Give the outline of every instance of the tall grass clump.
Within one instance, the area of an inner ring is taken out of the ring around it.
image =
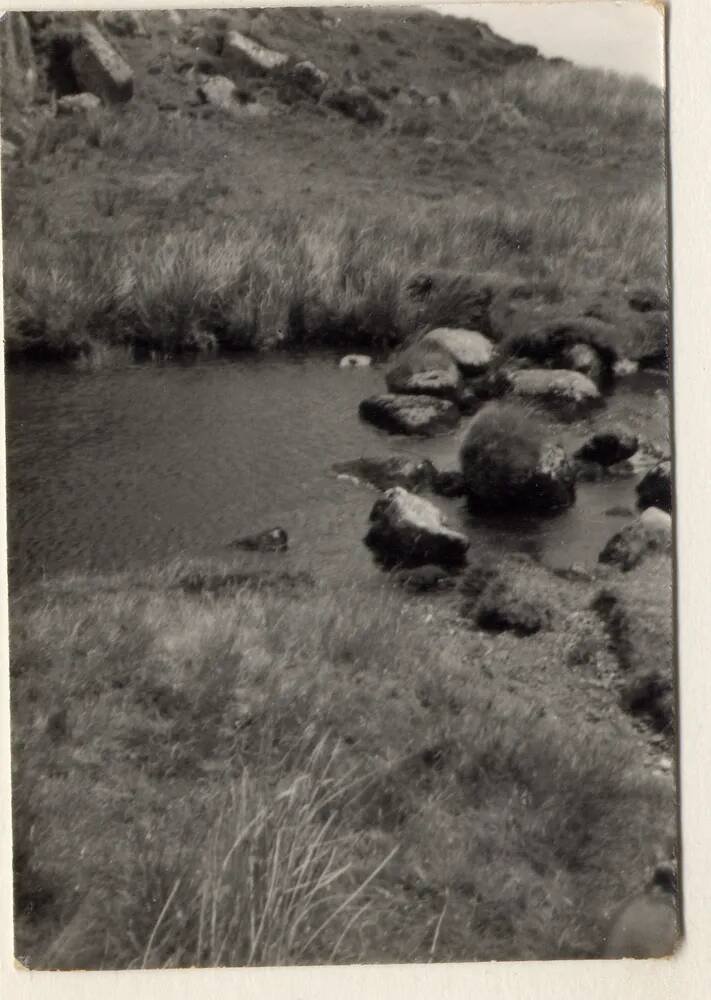
[[[559,668],[555,635],[529,637],[521,670],[545,664],[546,684],[517,686],[486,676],[490,669],[513,680],[517,656],[490,662],[495,651],[467,631],[425,616],[395,592],[360,590],[349,584],[287,591],[233,584],[225,566],[226,587],[199,594],[185,592],[178,567],[132,576],[49,581],[17,597],[11,610],[16,950],[32,968],[91,968],[545,957],[595,954],[604,908],[643,879],[648,853],[670,811],[664,790],[638,770],[635,732],[621,720],[613,741],[607,729],[549,709]],[[558,605],[573,611],[569,587],[560,591]]]
[[[229,221],[208,235],[203,231],[115,237],[85,232],[60,244],[50,237],[32,242],[30,219],[11,230],[5,250],[6,342],[9,353],[73,357],[91,350],[95,342],[114,343],[169,355],[186,351],[264,349],[278,347],[389,350],[428,328],[442,324],[467,326],[480,321],[481,304],[468,276],[490,271],[525,280],[549,294],[575,296],[578,288],[617,289],[621,280],[664,285],[664,192],[647,191],[611,204],[584,194],[559,195],[546,204],[477,205],[460,196],[445,207],[416,205],[409,211],[386,213],[371,221],[349,211],[308,217],[284,207],[259,220]],[[414,274],[451,271],[452,280],[424,301],[415,301],[408,287]]]

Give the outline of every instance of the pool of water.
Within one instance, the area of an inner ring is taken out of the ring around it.
[[[206,359],[188,364],[126,364],[94,370],[47,367],[16,367],[6,373],[9,561],[13,584],[72,570],[108,571],[160,561],[181,554],[198,557],[223,553],[231,538],[280,524],[290,533],[292,556],[326,573],[375,574],[373,563],[362,542],[375,494],[369,489],[334,476],[332,464],[364,455],[377,456],[398,452],[429,457],[440,468],[454,467],[468,421],[454,434],[429,441],[390,436],[358,420],[359,400],[384,388],[382,368],[340,370],[332,357]],[[635,508],[635,477],[606,483],[580,485],[576,506],[554,518],[473,518],[462,501],[436,499],[454,524],[472,536],[472,562],[479,547],[493,545],[533,554],[553,565],[594,562],[605,541],[626,519],[605,514],[611,507]],[[568,425],[556,425],[551,432],[572,448],[603,421],[622,420],[653,442],[668,443],[666,382],[649,374],[619,381],[602,416]]]

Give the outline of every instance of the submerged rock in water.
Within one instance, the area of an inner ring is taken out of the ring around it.
[[[449,528],[441,512],[434,504],[399,487],[387,491],[375,504],[370,514],[371,526],[363,541],[386,566],[422,566],[428,564],[443,566],[458,566],[464,563],[470,542],[466,536]]]
[[[646,508],[642,515],[611,538],[600,553],[599,559],[601,563],[616,565],[627,572],[637,565],[647,555],[653,552],[670,551],[672,543],[672,520],[669,514],[655,507]]]
[[[282,552],[288,550],[288,534],[282,527],[276,527],[252,535],[239,538],[229,543],[228,547],[260,552]]]
[[[423,339],[423,343],[431,343],[445,350],[451,357],[464,374],[476,374],[482,371],[490,364],[493,354],[493,346],[491,341],[479,332],[465,329],[451,328],[438,328],[427,333]]]
[[[561,369],[526,369],[507,372],[505,376],[509,384],[510,391],[514,396],[534,402],[539,402],[558,411],[563,415],[576,416],[602,403],[602,398],[597,387],[591,379],[577,371]]]
[[[574,453],[574,457],[587,462],[592,462],[607,467],[630,458],[637,452],[639,445],[637,436],[624,427],[616,426],[596,433],[589,438],[578,451]]]
[[[465,496],[467,491],[463,475],[459,470],[444,470],[437,472],[432,481],[432,488],[435,493],[441,496],[449,498],[456,498]]]
[[[386,490],[398,486],[413,491],[430,487],[437,474],[436,467],[427,459],[417,459],[407,456],[394,455],[384,458],[372,458],[364,457],[350,461],[333,464],[333,470],[340,475],[346,475],[362,482],[366,482],[381,490]]]
[[[538,418],[519,403],[507,402],[488,403],[472,421],[460,454],[461,466],[468,497],[474,506],[497,512],[519,509],[540,513],[565,508],[575,501],[575,473],[562,447],[546,438],[545,429]]]
[[[339,363],[339,368],[361,368],[371,366],[372,360],[369,356],[358,354],[349,354],[342,358]]]
[[[455,404],[447,400],[421,395],[407,395],[383,394],[362,401],[359,408],[361,418],[391,433],[414,435],[432,436],[452,429],[459,422],[459,410]]]
[[[667,459],[660,462],[649,470],[637,486],[638,506],[642,509],[654,506],[671,513],[672,507],[672,486],[671,461]]]

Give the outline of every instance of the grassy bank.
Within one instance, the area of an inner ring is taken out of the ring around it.
[[[406,203],[366,221],[356,209],[309,216],[289,208],[270,209],[259,222],[228,221],[209,232],[173,232],[154,236],[73,234],[60,245],[35,233],[12,229],[6,250],[5,281],[6,348],[10,354],[68,357],[90,352],[99,345],[126,346],[166,354],[202,350],[268,349],[278,346],[358,347],[381,352],[434,325],[467,325],[472,291],[460,274],[497,271],[528,281],[541,299],[557,302],[597,293],[614,299],[629,283],[664,287],[664,203],[646,194],[607,205],[585,196],[561,197],[546,205],[479,205],[462,196],[437,207]],[[423,303],[414,299],[407,285],[421,271],[453,272],[450,279]]]
[[[427,14],[398,19],[394,14],[344,13],[338,43],[306,13],[274,11],[265,41],[300,48],[337,79],[347,69],[384,100],[385,125],[370,130],[308,100],[280,103],[270,80],[246,75],[236,82],[272,109],[266,120],[237,119],[195,100],[195,82],[179,65],[196,53],[156,27],[150,37],[120,40],[136,76],[136,95],[129,105],[88,115],[45,118],[23,145],[18,161],[6,164],[3,191],[6,345],[10,357],[73,358],[114,345],[137,353],[259,349],[290,345],[385,350],[434,324],[468,324],[467,292],[460,275],[493,271],[532,283],[535,297],[568,306],[586,295],[615,299],[633,285],[665,289],[665,213],[662,94],[652,86],[606,73],[536,60],[508,66],[496,64],[497,41],[482,41],[472,26],[471,66],[461,51],[462,22]],[[413,302],[407,286],[414,273],[452,272],[439,293],[424,303]]]
[[[598,954],[605,911],[640,884],[673,811],[671,790],[641,765],[638,736],[604,691],[586,685],[607,656],[603,627],[589,609],[588,587],[544,576],[555,613],[552,627],[526,639],[470,631],[451,609],[404,597],[391,589],[357,590],[350,586],[229,586],[222,592],[191,594],[176,586],[185,565],[137,576],[60,579],[16,596],[11,609],[15,857],[18,910],[16,953],[34,967],[121,967],[350,961],[413,961],[568,957]],[[585,711],[591,697],[609,699],[603,719]]]

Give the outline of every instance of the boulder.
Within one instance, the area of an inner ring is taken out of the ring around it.
[[[385,394],[367,399],[361,402],[358,412],[361,418],[391,433],[413,435],[431,436],[451,430],[459,422],[459,410],[455,404],[447,400],[421,395],[405,395]]]
[[[262,117],[269,114],[269,109],[258,101],[245,100],[237,89],[234,83],[223,76],[218,75],[206,78],[196,89],[197,96],[204,103],[233,115],[252,117]]]
[[[204,80],[196,89],[198,98],[203,102],[226,111],[232,111],[238,102],[236,85],[232,81],[221,75],[216,75]]]
[[[295,63],[289,70],[287,76],[288,80],[314,100],[320,98],[325,90],[329,80],[328,74],[319,68],[312,62],[306,60]]]
[[[241,537],[229,543],[227,547],[259,552],[282,552],[288,550],[288,534],[282,527],[277,527],[265,530],[253,535]]]
[[[626,572],[638,565],[649,554],[655,552],[670,552],[672,545],[672,520],[669,514],[655,507],[646,508],[642,515],[633,522],[627,525],[609,540],[599,555],[599,562],[618,566]]]
[[[101,108],[102,104],[101,100],[96,94],[89,93],[74,94],[66,95],[58,99],[57,104],[57,114],[62,115],[85,114],[96,111]]]
[[[649,507],[657,507],[671,514],[673,504],[672,495],[673,491],[672,482],[671,461],[667,459],[660,462],[648,471],[636,487],[639,508],[643,510]]]
[[[98,13],[98,24],[103,30],[120,37],[145,37],[149,34],[142,16],[140,12],[128,10],[126,11],[109,10]]]
[[[361,124],[369,125],[374,124],[378,125],[383,123],[385,119],[385,113],[364,87],[354,85],[325,91],[322,97],[324,104]]]
[[[37,85],[37,67],[31,37],[30,27],[25,15],[19,12],[7,11],[0,22],[0,89],[3,99],[3,114],[12,109],[23,109],[35,99]]]
[[[81,27],[71,54],[72,67],[77,80],[83,89],[100,97],[107,103],[121,103],[130,100],[133,95],[133,72],[125,61],[94,25],[84,22]]]
[[[372,485],[381,490],[387,490],[399,486],[414,492],[424,488],[429,488],[438,472],[428,459],[417,459],[406,456],[394,455],[386,458],[363,458],[334,464],[333,469],[338,475],[344,475]]]
[[[630,458],[637,452],[639,445],[638,437],[625,427],[617,426],[593,434],[573,456],[583,461],[596,463],[606,467]]]
[[[461,377],[457,366],[450,354],[438,345],[421,341],[408,348],[397,356],[394,363],[386,373],[386,382],[388,390],[393,393],[418,394],[452,399],[456,396]]]
[[[472,421],[461,450],[460,461],[469,500],[473,506],[497,512],[518,509],[540,513],[562,509],[573,503],[575,498],[575,474],[563,448],[547,439],[543,423],[527,408],[516,402],[505,401],[487,403]]]
[[[470,542],[466,536],[448,527],[446,520],[439,509],[429,501],[415,495],[398,486],[388,491],[375,503],[370,516],[371,526],[363,541],[385,566],[422,566],[428,564],[443,566],[458,566],[464,563]]]
[[[283,53],[268,49],[244,34],[233,30],[225,35],[221,54],[226,66],[231,69],[245,68],[263,73],[276,71],[284,67],[289,63],[289,56]]]
[[[371,366],[372,360],[368,355],[351,354],[345,356],[340,360],[339,365],[340,368],[359,368]]]
[[[464,374],[477,374],[486,368],[491,362],[493,351],[493,346],[490,340],[480,333],[470,330],[451,328],[439,328],[426,333],[423,342],[437,345],[446,351]]]
[[[511,394],[522,399],[540,403],[565,416],[575,417],[602,403],[602,398],[596,385],[586,376],[576,371],[550,369],[526,369],[507,372],[505,376],[509,384]]]

